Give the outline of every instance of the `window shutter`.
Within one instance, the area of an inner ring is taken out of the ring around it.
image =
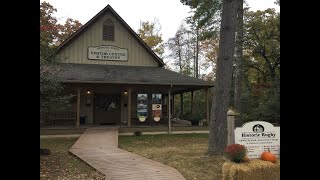
[[[109,19],[107,19],[103,24],[103,40],[110,41],[114,41],[114,23]]]

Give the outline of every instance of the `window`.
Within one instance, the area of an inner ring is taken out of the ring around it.
[[[110,41],[114,41],[114,22],[113,24],[112,20],[108,19],[103,23],[103,40]]]

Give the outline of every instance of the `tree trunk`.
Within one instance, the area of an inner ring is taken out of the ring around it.
[[[195,73],[195,77],[198,78],[199,78],[199,69],[198,64],[199,50],[199,31],[197,26],[196,33],[196,55],[195,59],[196,57],[195,61],[196,59],[195,66],[195,71],[196,69]],[[198,27],[198,24],[197,25]]]
[[[238,0],[223,0],[222,18],[221,23],[220,34],[219,53],[217,63],[217,69],[216,76],[214,97],[212,103],[211,116],[209,132],[209,141],[207,154],[210,155],[218,154],[222,154],[227,144],[227,114],[229,99],[229,95],[231,83],[233,56],[234,56],[235,40],[236,19],[238,3]]]
[[[240,99],[242,95],[242,91],[243,73],[243,0],[238,0],[239,5],[238,3],[237,21],[238,25],[237,26],[237,31],[236,50],[236,57],[235,62],[236,66],[235,67],[235,85],[234,104],[235,111],[241,114],[242,110],[241,109],[241,104]],[[243,123],[241,116],[235,116],[235,127],[240,127]]]
[[[179,58],[178,56],[179,60],[179,63],[180,73],[182,73],[182,62],[181,51],[180,47],[181,49],[180,44],[180,39],[179,38],[181,37],[177,36],[177,40],[178,50],[178,54]]]
[[[187,32],[187,43],[186,58],[187,71],[187,75],[191,76],[189,75],[191,75],[190,68],[190,45],[189,36],[189,32]]]
[[[248,76],[247,74],[244,74],[245,89],[245,93],[246,92],[250,94],[251,94],[251,88]]]

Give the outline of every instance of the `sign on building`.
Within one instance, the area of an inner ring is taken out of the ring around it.
[[[161,117],[162,103],[162,94],[152,94],[152,114],[153,118],[155,121],[159,121]]]
[[[139,119],[139,120],[143,122],[148,116],[148,98],[147,94],[137,94],[137,116]]]
[[[235,143],[244,145],[247,148],[248,152],[248,157],[251,158],[260,158],[262,153],[262,152],[270,150],[275,156],[279,158],[280,154],[280,127],[275,127],[270,123],[263,121],[252,121],[254,122],[245,123],[242,127],[238,128],[235,129]]]
[[[104,60],[121,61],[127,61],[128,59],[128,49],[124,49],[113,46],[95,46],[93,47],[88,47],[88,59],[93,60]]]

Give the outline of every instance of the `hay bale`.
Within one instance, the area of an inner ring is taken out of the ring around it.
[[[256,179],[263,180],[279,180],[280,178],[280,160],[279,160],[275,163],[258,159],[253,159],[249,162],[243,163],[236,163],[228,161],[225,162],[222,167],[223,178],[221,179],[226,180],[258,180]]]

